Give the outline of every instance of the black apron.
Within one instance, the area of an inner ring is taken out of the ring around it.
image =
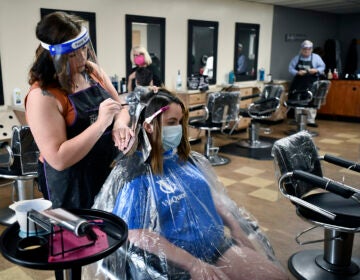
[[[53,204],[53,208],[91,208],[95,197],[101,188],[111,170],[110,165],[118,153],[118,149],[114,145],[112,138],[112,126],[111,124],[87,155],[77,163],[70,167],[62,171],[58,171],[53,168],[44,160],[44,164],[40,163],[39,170],[39,183],[44,197],[51,200]],[[110,96],[101,86],[95,85],[87,89],[68,96],[76,111],[76,118],[72,125],[67,127],[67,138],[70,139],[79,134],[96,121],[98,114],[99,104]]]
[[[318,79],[318,75],[314,74],[310,74],[308,73],[302,76],[298,75],[297,74],[294,78],[291,84],[289,92],[289,99],[291,96],[291,92],[292,94],[295,90],[297,92],[301,92],[306,91],[311,89],[313,83]],[[301,60],[299,56],[299,58],[298,62],[295,68],[297,71],[301,70],[305,70],[305,71],[310,69],[313,68],[312,59],[312,53],[311,55],[311,59],[308,61]]]

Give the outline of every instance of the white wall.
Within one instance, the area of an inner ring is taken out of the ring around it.
[[[38,45],[35,35],[35,27],[40,18],[40,8],[72,10],[96,13],[97,53],[100,64],[109,75],[125,76],[125,14],[166,17],[166,25],[165,84],[170,89],[174,88],[177,69],[180,69],[183,74],[183,84],[185,84],[185,78],[187,59],[187,19],[219,21],[217,80],[219,84],[225,82],[226,75],[233,67],[234,44],[235,34],[235,22],[259,23],[260,29],[258,67],[264,67],[268,73],[270,63],[273,11],[273,6],[239,1],[238,0],[147,0],[12,0],[0,0],[0,50],[2,69],[5,104],[12,105],[12,90],[17,87],[21,89],[24,96],[28,88],[27,79],[28,71],[34,57],[35,50]]]

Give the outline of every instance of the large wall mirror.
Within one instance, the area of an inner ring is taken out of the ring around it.
[[[209,84],[216,84],[217,53],[218,37],[218,22],[197,20],[188,20],[188,49],[187,72],[188,77],[194,76],[207,75],[209,79]]]
[[[130,59],[130,54],[132,47],[137,46],[142,46],[146,48],[150,55],[152,59],[152,63],[157,71],[157,75],[159,76],[161,81],[165,81],[165,18],[156,17],[152,17],[132,15],[126,15],[126,72],[128,77],[131,72],[133,66]]]
[[[235,30],[234,65],[234,70],[236,81],[241,81],[256,80],[257,76],[258,58],[258,52],[259,30],[260,26],[258,24],[236,23]]]
[[[2,78],[1,63],[1,57],[0,59],[0,105],[4,105],[4,100],[3,87]]]

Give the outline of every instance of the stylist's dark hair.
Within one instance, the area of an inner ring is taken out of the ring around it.
[[[136,70],[135,75],[136,84],[140,86],[150,86],[153,79],[153,75],[152,71],[149,68],[145,67],[140,67]]]
[[[190,145],[188,139],[188,111],[183,103],[176,95],[165,89],[161,88],[157,93],[153,92],[149,99],[145,108],[143,111],[142,120],[143,121],[161,108],[172,103],[175,103],[181,106],[183,114],[183,119],[182,117],[181,124],[183,133],[181,141],[178,147],[178,153],[181,160],[185,161],[189,158],[190,150]],[[162,134],[161,117],[161,113],[152,121],[153,129],[153,133],[148,135],[152,148],[150,156],[152,169],[155,174],[161,174],[163,171],[163,163]]]
[[[77,16],[58,11],[43,17],[36,27],[36,35],[37,39],[47,44],[52,45],[63,43],[76,37],[81,31],[83,20]],[[48,50],[44,49],[40,44],[36,51],[35,60],[29,72],[29,83],[31,86],[34,82],[38,82],[41,88],[46,88],[50,86],[61,87],[56,72],[52,58]]]

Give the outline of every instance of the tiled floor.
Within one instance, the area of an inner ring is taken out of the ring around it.
[[[291,203],[279,194],[275,177],[274,166],[272,160],[258,160],[232,155],[226,155],[232,160],[228,165],[215,167],[215,171],[224,184],[229,195],[238,205],[247,209],[258,221],[261,227],[268,236],[282,265],[287,269],[287,260],[296,251],[315,248],[322,248],[322,243],[300,246],[294,240],[296,234],[311,226],[297,216]],[[360,161],[360,123],[352,123],[318,120],[319,127],[315,129],[320,134],[314,140],[321,154],[329,153],[356,161]],[[38,280],[53,279],[53,272],[31,270],[14,265],[0,257],[0,279]],[[344,181],[351,186],[360,187],[360,174],[355,174],[344,169],[331,166],[324,163],[323,165],[325,176]],[[247,137],[246,132],[231,136],[223,135],[216,135],[214,140],[216,145],[224,145],[228,143],[238,141]],[[286,136],[285,132],[292,127],[286,122],[281,124],[273,125],[271,137],[278,138]],[[308,240],[320,239],[324,236],[322,230],[315,230],[304,237]],[[353,256],[360,257],[360,242],[357,234],[354,241]],[[193,150],[202,151],[204,145],[200,143],[193,146]],[[6,227],[0,226],[1,231]],[[291,275],[289,279],[295,279]]]

